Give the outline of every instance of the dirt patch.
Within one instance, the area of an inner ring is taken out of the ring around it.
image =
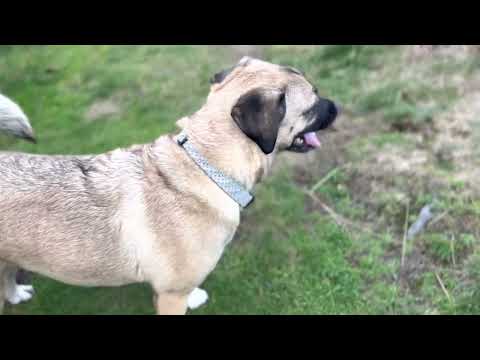
[[[89,122],[101,120],[105,120],[113,117],[121,115],[123,112],[123,107],[125,103],[129,98],[130,92],[123,90],[113,93],[109,98],[100,99],[91,104],[86,111],[84,115],[85,120]]]
[[[399,276],[399,284],[404,290],[407,289],[414,293],[421,287],[424,273],[431,269],[430,261],[428,257],[424,253],[420,248],[414,248],[411,253],[407,254],[405,258],[404,266],[400,269]],[[399,254],[400,256],[401,252],[400,250]]]
[[[480,196],[480,163],[479,159],[480,121],[480,82],[477,73],[469,78],[462,78],[462,82],[458,85],[464,94],[450,110],[435,116],[421,127],[413,129],[406,127],[402,129],[391,129],[404,133],[415,145],[414,149],[400,145],[394,145],[382,147],[381,151],[373,152],[356,162],[357,173],[366,174],[367,178],[363,182],[369,182],[372,188],[388,190],[396,187],[395,183],[390,182],[392,178],[403,178],[409,189],[412,185],[414,190],[438,191],[450,185],[448,180],[439,175],[439,170],[445,170],[451,174],[451,180],[465,183],[464,191],[471,190],[476,196]],[[456,52],[469,52],[473,51],[470,47],[458,49],[454,46],[443,49],[443,53],[450,54]],[[384,133],[385,129],[380,128],[375,124],[366,135],[371,135],[375,133]],[[344,146],[340,139],[336,139],[334,146]],[[359,190],[367,187],[351,184]],[[378,186],[379,181],[384,186]],[[425,185],[420,188],[419,184]]]
[[[478,55],[480,51],[480,47],[477,45],[414,45],[409,47],[408,51],[406,53],[407,57],[410,61],[427,60],[438,56],[455,58],[460,60],[472,55]]]
[[[467,187],[472,190],[475,194],[480,195],[480,171],[479,167],[480,163],[478,156],[478,136],[480,132],[480,91],[474,91],[461,99],[454,107],[451,111],[440,116],[436,121],[436,126],[438,130],[438,134],[432,146],[432,150],[439,162],[448,164],[452,169],[452,175],[455,180],[466,183]]]
[[[85,114],[85,119],[90,122],[105,119],[122,113],[122,109],[118,101],[111,99],[107,99],[105,100],[101,100],[94,103],[88,108]]]

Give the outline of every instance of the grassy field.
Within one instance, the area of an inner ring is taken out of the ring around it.
[[[191,314],[455,314],[480,312],[480,199],[475,170],[478,166],[480,127],[476,112],[466,113],[480,92],[478,77],[479,62],[475,56],[444,55],[420,58],[410,56],[408,47],[388,46],[270,46],[262,48],[262,56],[269,61],[291,65],[303,70],[325,95],[342,103],[346,113],[339,119],[336,133],[326,134],[322,151],[304,156],[287,154],[280,159],[273,176],[256,189],[257,199],[254,206],[243,214],[242,225],[218,266],[203,285],[210,295],[209,303]],[[174,131],[177,119],[198,109],[208,93],[208,80],[217,71],[230,65],[237,54],[229,47],[176,46],[0,46],[0,91],[16,100],[29,116],[40,142],[36,145],[0,139],[3,148],[50,154],[99,153],[116,147],[151,141],[163,133]],[[137,285],[111,289],[94,289],[69,286],[38,276],[33,280],[37,293],[30,303],[7,307],[7,314],[153,314],[151,290],[147,286]],[[405,229],[415,221],[421,208],[431,202],[435,207],[435,221],[413,240],[404,241]]]

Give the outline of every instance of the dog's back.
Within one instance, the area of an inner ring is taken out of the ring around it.
[[[57,280],[94,286],[97,279],[123,284],[132,280],[113,265],[127,258],[119,239],[120,225],[116,215],[121,201],[118,189],[122,187],[126,177],[135,178],[135,167],[129,165],[136,160],[126,152],[124,162],[103,165],[102,158],[110,155],[88,156],[49,156],[20,153],[0,153],[0,201],[3,215],[0,219],[0,258],[32,271],[44,273]],[[64,277],[55,277],[59,269]]]

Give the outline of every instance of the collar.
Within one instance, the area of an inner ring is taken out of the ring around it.
[[[188,140],[188,136],[182,131],[178,136],[176,141],[186,152],[189,156],[218,187],[219,187],[243,208],[248,207],[253,202],[254,196],[249,192],[239,183],[234,179],[226,175],[222,172],[209,164],[205,157],[200,154]]]

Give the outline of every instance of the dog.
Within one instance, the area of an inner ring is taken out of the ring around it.
[[[0,95],[0,132],[16,137],[24,139],[31,142],[36,143],[36,140],[33,129],[28,118],[19,106],[9,98],[1,94]],[[7,276],[5,295],[7,301],[12,304],[17,304],[21,302],[28,301],[33,296],[33,287],[31,284],[31,274],[22,270],[10,271]]]
[[[284,151],[306,153],[321,146],[316,132],[327,129],[336,119],[340,109],[334,102],[319,95],[317,90],[300,70],[245,56],[236,65],[213,76],[209,93],[203,106],[193,114],[176,120],[181,133],[165,135],[148,144],[135,145],[101,154],[73,156],[36,155],[21,153],[0,153],[0,301],[5,298],[6,282],[9,274],[19,267],[68,284],[82,286],[118,286],[135,283],[149,283],[153,290],[155,311],[160,315],[185,315],[188,310],[206,301],[208,294],[199,287],[213,270],[236,231],[240,221],[240,211],[252,201],[250,191],[267,176],[277,155]]]

